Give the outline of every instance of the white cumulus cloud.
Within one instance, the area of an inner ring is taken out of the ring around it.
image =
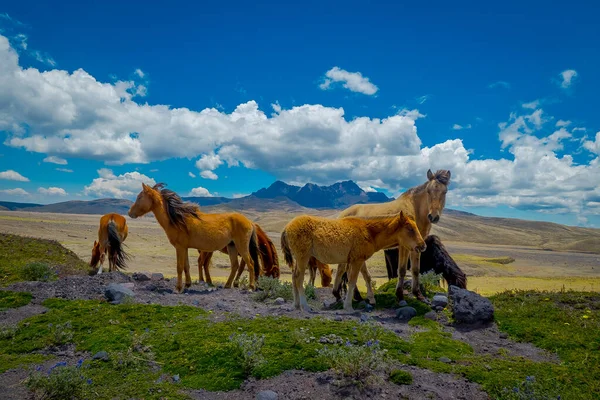
[[[218,175],[216,174],[212,171],[208,170],[203,170],[205,171],[201,171],[200,176],[205,179],[216,180],[218,179]]]
[[[23,189],[21,188],[15,188],[13,189],[6,189],[0,190],[0,193],[12,196],[29,196],[29,193]]]
[[[569,88],[572,84],[574,80],[578,75],[576,70],[571,69],[569,69],[564,71],[559,74],[561,78],[561,82],[560,84],[562,88]]]
[[[58,187],[50,187],[46,188],[40,187],[38,189],[38,193],[48,196],[66,196],[67,192],[62,188]]]
[[[128,172],[118,176],[114,174],[112,170],[103,168],[97,171],[100,177],[94,179],[91,184],[84,187],[84,195],[89,196],[123,198],[131,198],[141,191],[143,182],[148,185],[156,185],[155,180],[136,171],[132,172]]]
[[[194,188],[190,191],[189,196],[198,197],[214,197],[206,188],[202,187],[198,187]]]
[[[353,92],[361,93],[367,95],[374,95],[379,90],[377,86],[370,82],[369,78],[365,77],[359,72],[349,72],[336,66],[326,72],[324,81],[318,86],[323,90],[329,89],[334,83],[341,83],[343,87]]]
[[[54,156],[50,156],[43,159],[43,162],[50,163],[52,163],[62,165],[67,165],[68,161],[64,159],[59,157]]]
[[[5,171],[1,171],[0,174],[0,179],[7,180],[26,182],[30,182],[28,178],[13,170],[7,170]]]

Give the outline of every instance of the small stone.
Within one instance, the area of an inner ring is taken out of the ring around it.
[[[128,283],[123,283],[121,284],[122,286],[131,290],[133,290],[135,288],[135,284],[132,282],[126,282]]]
[[[438,359],[438,361],[439,361],[443,363],[450,363],[453,361],[447,357],[443,356]]]
[[[438,307],[438,306],[444,308],[448,305],[448,298],[444,295],[435,295],[432,302],[433,306]]]
[[[401,321],[406,322],[408,321],[417,315],[417,311],[412,307],[403,307],[396,310],[396,317]]]
[[[434,321],[437,321],[437,315],[435,311],[430,311],[425,314],[424,313],[424,318]]]
[[[200,304],[199,300],[195,300],[191,303],[195,306],[199,306]]]
[[[367,322],[368,320],[368,316],[365,314],[361,314],[360,319],[361,322]]]
[[[226,311],[231,309],[230,305],[225,302],[221,300],[216,303],[216,308],[221,309]]]
[[[435,306],[434,309],[439,312],[439,311],[443,311],[444,309],[444,307],[439,306]]]
[[[333,307],[337,302],[335,299],[331,299],[329,300],[324,300],[323,303],[323,308],[325,309],[329,309]]]
[[[98,351],[92,358],[93,360],[97,360],[108,361],[109,359],[108,353],[105,351]]]
[[[152,273],[151,278],[152,281],[159,281],[164,280],[164,275],[161,273]]]
[[[173,376],[173,381],[177,383],[178,382],[180,381],[180,377],[178,374]]]
[[[403,300],[399,302],[399,307],[404,307],[408,306],[408,304],[406,300]]]
[[[502,339],[506,339],[508,338],[508,334],[504,332],[501,332],[499,335],[500,338]]]
[[[146,272],[135,272],[134,274],[133,272],[132,278],[136,281],[150,281],[151,279],[151,274]]]
[[[261,391],[257,394],[256,399],[257,400],[278,400],[278,395],[276,392],[269,390],[264,390],[266,391]]]
[[[285,304],[285,299],[281,297],[279,297],[275,299],[274,303],[277,305],[281,305]]]
[[[340,315],[336,315],[334,318],[334,321],[343,321],[343,319]]]

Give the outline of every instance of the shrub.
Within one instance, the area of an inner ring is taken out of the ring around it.
[[[428,272],[420,275],[419,282],[420,283],[425,296],[432,296],[435,292],[439,292],[443,291],[440,284],[443,278],[442,274],[436,274],[433,270]]]
[[[389,378],[391,382],[396,384],[399,385],[408,385],[412,384],[413,380],[412,374],[410,372],[398,369],[396,369],[391,371]]]
[[[261,352],[264,345],[265,335],[258,336],[257,334],[248,335],[244,333],[239,334],[235,333],[230,336],[229,340],[235,344],[238,356],[241,360],[242,366],[246,374],[249,375],[256,373],[259,368],[263,366],[266,362]]]
[[[125,351],[117,352],[112,356],[113,367],[118,370],[138,370],[147,366],[148,363],[154,361],[154,355],[151,350],[151,346],[146,345],[143,343],[147,337],[146,333],[142,335],[134,334],[132,339],[132,343]]]
[[[54,324],[49,324],[51,331],[51,344],[57,346],[69,343],[73,340],[73,334],[72,329],[71,331],[72,326],[70,321],[66,322],[67,323],[52,325]]]
[[[258,291],[254,295],[254,299],[257,301],[263,301],[270,298],[273,299],[280,297],[286,300],[293,300],[293,295],[292,284],[289,282],[283,282],[278,279],[273,278],[264,276],[260,276],[257,281],[257,287]]]
[[[349,341],[340,346],[325,346],[317,352],[320,358],[335,371],[346,383],[356,385],[362,388],[377,383],[379,371],[387,371],[389,367],[387,354],[387,350],[380,348],[379,341],[374,341],[370,340],[362,345],[354,345]]]
[[[43,281],[45,282],[55,280],[57,276],[56,272],[45,262],[30,262],[21,268],[20,273],[20,278],[25,281]]]
[[[26,382],[27,387],[36,395],[36,398],[49,400],[80,399],[86,398],[85,393],[86,386],[92,383],[90,379],[86,379],[80,370],[84,359],[81,359],[76,366],[67,367],[66,362],[60,362],[51,367],[46,373],[43,373],[41,367],[37,367],[35,371],[31,373]]]

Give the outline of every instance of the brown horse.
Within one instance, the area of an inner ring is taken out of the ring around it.
[[[109,272],[126,268],[126,261],[130,258],[123,248],[123,243],[127,237],[128,233],[128,226],[124,217],[115,213],[110,213],[100,217],[100,225],[98,231],[98,240],[94,242],[90,264],[91,268],[96,269],[99,262],[101,266],[97,270],[97,274],[101,274],[103,269],[103,264],[105,260],[105,254],[108,253],[109,267]]]
[[[309,266],[310,276],[309,283],[314,286],[316,275],[316,271],[318,270],[320,274],[321,280],[321,287],[327,287],[331,284],[332,278],[332,272],[330,266],[326,264],[319,261],[312,256],[309,261]]]
[[[278,279],[280,276],[280,272],[278,255],[276,250],[274,244],[263,229],[256,223],[254,225],[256,229],[259,251],[260,260],[262,263],[262,267],[260,270],[260,275],[264,275],[270,277]],[[207,283],[212,284],[212,280],[209,273],[210,263],[213,253],[211,252],[207,252],[199,251],[198,263],[199,281],[204,281],[203,270],[204,269]],[[238,286],[239,279],[246,265],[244,260],[242,258],[239,269],[233,283],[234,288]],[[220,250],[223,254],[228,254],[227,247]]]
[[[408,248],[415,251],[424,251],[426,246],[413,219],[401,212],[394,216],[375,218],[355,218],[332,219],[305,215],[296,217],[285,226],[281,236],[281,246],[284,253],[286,263],[293,270],[292,279],[294,294],[295,307],[311,312],[305,296],[303,283],[305,271],[312,256],[323,262],[349,265],[349,289],[344,304],[344,310],[352,312],[352,296],[361,267],[375,252],[395,245]]]
[[[186,281],[185,288],[191,287],[191,279],[188,254],[188,248],[194,248],[202,251],[213,252],[227,247],[231,263],[231,272],[224,288],[230,288],[235,274],[239,267],[237,255],[240,254],[249,267],[249,289],[255,289],[255,277],[259,272],[257,236],[254,224],[244,215],[237,213],[210,214],[201,212],[198,206],[192,203],[185,202],[174,192],[163,188],[164,184],[159,183],[153,187],[142,184],[142,189],[129,211],[130,218],[136,218],[152,212],[165,232],[170,242],[176,249],[178,278],[176,288],[179,293],[183,292],[182,274],[185,270]]]
[[[395,200],[387,203],[354,205],[341,212],[338,218],[342,218],[350,216],[360,216],[367,217],[392,215],[402,211],[415,218],[420,233],[424,238],[429,235],[432,225],[438,223],[445,205],[445,200],[452,173],[448,170],[438,170],[435,174],[428,170],[427,175],[428,181],[421,185],[409,189]],[[399,301],[404,298],[403,287],[404,279],[410,254],[412,281],[412,292],[420,301],[426,301],[420,291],[419,281],[420,261],[420,253],[416,251],[410,251],[404,248],[399,248],[399,256],[398,273],[399,277],[396,289],[396,295]],[[333,290],[334,295],[338,298],[341,284],[341,275],[346,269],[342,265],[336,272],[336,277]],[[367,282],[367,289],[370,290],[371,286],[370,277],[365,265],[360,269]]]

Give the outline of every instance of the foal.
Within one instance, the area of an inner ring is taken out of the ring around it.
[[[352,311],[352,294],[356,285],[357,278],[363,263],[379,250],[397,245],[412,250],[420,252],[425,250],[426,246],[413,219],[406,216],[401,212],[395,216],[369,218],[351,217],[340,219],[333,219],[303,215],[294,218],[285,227],[281,236],[281,246],[284,253],[286,263],[293,271],[292,278],[294,293],[295,308],[312,312],[306,300],[303,283],[305,271],[308,266],[310,258],[313,257],[324,263],[349,264],[349,289],[344,304],[344,311]]]

